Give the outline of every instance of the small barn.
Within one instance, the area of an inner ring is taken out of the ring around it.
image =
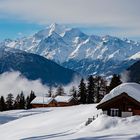
[[[78,101],[72,96],[56,96],[55,99],[56,103],[57,101],[57,106],[61,107],[66,106],[70,106],[79,104],[78,103]]]
[[[57,106],[57,104],[55,100],[51,97],[37,97],[31,102],[32,108],[45,107],[53,107]]]
[[[140,84],[134,83],[123,83],[112,90],[109,94],[105,95],[105,96],[97,106],[97,109],[102,109],[103,113],[104,114],[108,114],[106,115],[113,116],[126,117],[134,115],[140,115]]]

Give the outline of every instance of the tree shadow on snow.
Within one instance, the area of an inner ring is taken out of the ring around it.
[[[139,135],[135,137],[130,139],[131,140],[140,140],[140,135]]]
[[[123,139],[123,138],[125,139],[126,137],[129,138],[129,134],[120,134],[116,135],[106,135],[91,137],[81,137],[83,138],[71,139],[74,140],[114,140]],[[70,131],[65,131],[67,132],[56,133],[48,135],[38,136],[31,137],[20,139],[23,140],[43,140],[55,138],[58,138],[58,140],[61,140],[61,137],[68,136],[74,134],[74,132],[68,133]],[[132,140],[140,140],[140,135],[132,138],[129,139]],[[132,136],[131,133],[130,136]]]
[[[64,131],[66,132],[56,133],[47,135],[39,136],[30,137],[21,139],[22,140],[42,140],[54,138],[59,137],[61,137],[73,134],[73,132],[69,133],[66,133],[70,131]]]
[[[113,140],[126,139],[125,136],[128,137],[129,137],[129,134],[119,134],[117,135],[104,135],[92,137],[86,137],[74,139],[71,140]],[[140,140],[140,136],[136,136],[138,137],[130,138],[130,140]],[[131,133],[130,135],[132,136]]]

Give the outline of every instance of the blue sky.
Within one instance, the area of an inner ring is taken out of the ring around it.
[[[8,38],[11,39],[15,39],[23,37],[32,35],[36,32],[43,29],[48,26],[50,25],[48,24],[44,24],[32,23],[25,20],[18,20],[15,18],[5,19],[7,18],[1,18],[0,21],[0,41],[1,41]],[[117,36],[121,38],[128,38],[133,40],[140,41],[140,37],[138,36],[125,36],[119,35],[116,33],[125,29],[117,28],[118,27],[105,26],[91,25],[71,24],[65,24],[66,26],[71,27],[77,27],[84,32],[90,35],[92,34],[97,35],[103,36],[104,35],[108,35]]]
[[[12,39],[20,38],[26,36],[32,35],[33,34],[39,30],[43,29],[44,27],[45,29],[45,25],[43,26],[44,25],[40,25],[36,23],[30,23],[25,21],[13,19],[0,19],[0,40],[3,40],[7,38]]]
[[[88,34],[103,35],[108,35],[117,36],[123,38],[123,37],[131,39],[140,41],[140,7],[139,9],[140,1],[138,0],[133,0],[135,1],[129,0],[89,0],[21,0],[23,1],[15,0],[1,0],[0,3],[0,40],[3,40],[5,38],[11,38],[13,39],[25,36],[31,35],[39,30],[44,28],[48,25],[54,22],[61,24],[68,25],[73,27],[77,27]]]

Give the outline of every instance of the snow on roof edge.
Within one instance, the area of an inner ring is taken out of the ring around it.
[[[46,97],[36,96],[38,97],[34,97],[36,98],[32,100],[31,104],[48,104],[54,99],[51,97]]]
[[[66,103],[70,102],[73,98],[73,96],[56,96],[55,98],[51,97],[44,97],[38,96],[34,99],[33,100],[31,103],[32,104],[48,104],[53,100],[55,100],[57,102],[66,102]],[[44,101],[43,102],[43,100],[44,100]]]
[[[124,83],[118,86],[112,90],[111,90],[109,94],[105,95],[103,99],[98,103],[101,104],[107,101],[112,99],[112,98],[116,97],[121,94],[125,92],[126,93],[131,97],[138,101],[139,103],[140,101],[140,84],[134,83]]]

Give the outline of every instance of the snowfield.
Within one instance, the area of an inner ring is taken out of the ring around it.
[[[0,114],[0,139],[3,140],[59,140],[140,140],[140,116],[134,116],[126,118],[112,117],[107,116],[103,115],[99,115],[93,122],[86,126],[85,125],[86,121],[90,118],[98,114],[102,114],[100,110],[96,111],[96,104],[92,104],[90,105],[80,105],[68,107],[60,107],[42,108],[27,110],[17,110],[2,112]]]

